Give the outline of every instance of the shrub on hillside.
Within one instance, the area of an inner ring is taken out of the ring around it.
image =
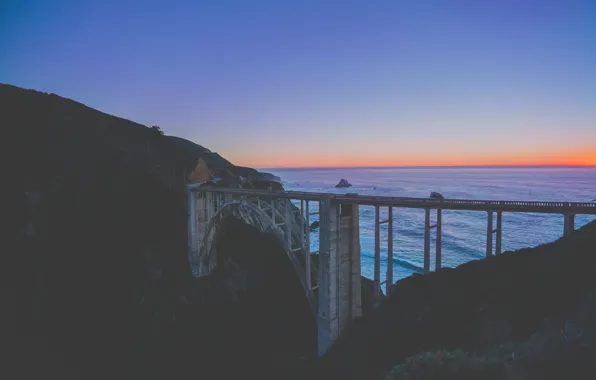
[[[489,355],[499,357],[510,357],[514,359],[515,368],[528,380],[557,378],[555,379],[571,378],[575,380],[586,379],[593,379],[596,372],[596,304],[593,296],[584,302],[578,312],[566,319],[563,326],[546,320],[543,328],[526,341],[522,342],[512,342],[495,347],[491,349]]]
[[[482,350],[484,356],[470,355],[461,350],[449,351],[426,352],[409,358],[386,374],[385,380],[465,380],[469,379],[518,380],[575,379],[573,380],[593,379],[596,372],[596,300],[592,297],[588,297],[576,313],[567,318],[563,326],[546,319],[544,326],[527,340],[519,342],[512,341],[495,346],[487,350]]]
[[[505,361],[495,357],[486,357],[472,356],[461,350],[445,351],[425,352],[407,359],[401,364],[396,366],[386,375],[385,380],[468,380],[474,379],[493,380],[509,380],[518,379],[511,368]]]

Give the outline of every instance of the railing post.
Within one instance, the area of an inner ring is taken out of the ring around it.
[[[339,336],[338,315],[338,258],[338,207],[332,195],[325,195],[321,197],[319,210],[320,214],[319,267],[319,277],[318,282],[319,286],[318,331],[318,353],[321,357]]]
[[[442,264],[442,210],[437,208],[436,234],[436,250],[435,267],[435,271],[440,271]]]
[[[430,234],[431,230],[430,225],[430,209],[426,208],[425,211],[425,217],[424,240],[424,274],[430,273]]]
[[[493,255],[492,249],[493,235],[493,211],[488,211],[487,227],[486,246],[486,257],[489,257]]]
[[[393,283],[393,217],[392,206],[388,206],[388,251],[386,281],[386,295],[389,296],[391,292],[391,290]]]
[[[502,252],[502,212],[498,210],[497,214],[496,239],[495,255],[500,255]]]

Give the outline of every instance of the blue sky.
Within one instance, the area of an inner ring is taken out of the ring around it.
[[[159,124],[166,133],[185,137],[220,153],[236,163],[259,167],[292,166],[586,163],[596,163],[596,1],[463,1],[383,1],[242,1],[238,0],[164,1],[6,1],[0,2],[0,82],[54,93],[77,100],[102,111],[149,125]]]

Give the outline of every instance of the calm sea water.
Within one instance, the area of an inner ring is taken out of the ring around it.
[[[342,193],[351,192],[368,195],[428,197],[433,190],[439,192],[447,198],[485,200],[577,201],[588,202],[596,199],[596,168],[353,168],[327,169],[261,169],[281,177],[286,190]],[[454,267],[465,262],[485,257],[487,213],[481,212],[455,211],[443,211],[443,232],[442,236],[443,266]],[[396,208],[394,212],[393,254],[395,279],[403,278],[423,269],[424,210]],[[503,213],[503,251],[535,246],[557,240],[563,233],[563,216],[554,214],[516,213]],[[374,243],[374,207],[360,206],[360,222],[362,265],[363,275],[372,279],[373,273]],[[382,275],[386,272],[387,258],[387,225],[383,225],[381,232]],[[594,215],[577,215],[575,221],[576,229],[595,219]],[[338,189],[334,187],[344,177],[354,186],[347,189]],[[311,234],[312,251],[318,250],[318,231]],[[431,242],[431,268],[434,268],[434,231]],[[319,216],[311,216],[310,222],[317,220]],[[431,214],[433,222],[437,214]],[[382,212],[381,218],[386,219]]]

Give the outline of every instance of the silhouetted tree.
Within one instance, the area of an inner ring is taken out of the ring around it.
[[[149,128],[157,134],[161,136],[165,135],[164,134],[164,133],[159,126],[155,125],[153,126],[152,126]]]

